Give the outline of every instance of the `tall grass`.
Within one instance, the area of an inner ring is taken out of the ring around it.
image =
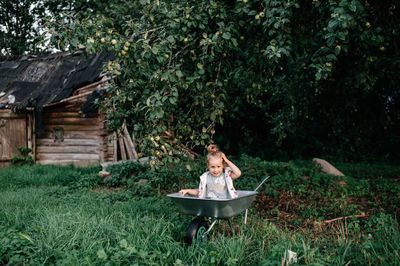
[[[390,215],[381,212],[376,214],[363,224],[358,219],[343,219],[325,226],[291,229],[277,226],[279,221],[258,214],[256,209],[252,205],[247,225],[243,224],[243,214],[235,217],[233,222],[237,231],[235,235],[227,234],[228,225],[224,222],[218,223],[207,243],[187,246],[183,240],[187,226],[192,217],[180,214],[170,200],[162,196],[138,196],[126,189],[92,188],[86,184],[82,185],[82,179],[89,179],[97,175],[98,168],[85,168],[41,166],[32,167],[10,168],[0,170],[0,264],[17,264],[40,265],[44,264],[65,265],[129,265],[133,264],[146,265],[279,265],[290,264],[285,260],[288,249],[297,252],[298,264],[325,265],[374,265],[379,264],[400,265],[400,236],[398,222]],[[286,186],[299,184],[289,178],[302,170],[283,163],[273,165],[282,177],[274,185],[280,182]],[[260,171],[255,164],[247,167]]]

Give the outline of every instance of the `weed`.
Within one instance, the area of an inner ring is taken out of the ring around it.
[[[296,251],[299,264],[344,265],[348,263],[356,265],[379,264],[394,265],[399,264],[400,240],[399,226],[396,220],[399,187],[397,182],[382,177],[374,179],[348,176],[343,179],[347,185],[341,185],[336,177],[319,173],[314,169],[292,162],[267,162],[244,155],[236,162],[244,174],[234,183],[237,189],[254,189],[265,175],[275,174],[262,188],[249,212],[248,225],[243,224],[243,214],[235,217],[233,223],[238,230],[234,236],[225,233],[224,225],[217,226],[210,236],[210,241],[202,245],[186,246],[183,241],[186,229],[192,218],[181,214],[164,193],[175,191],[182,187],[193,187],[198,185],[198,177],[205,169],[204,160],[183,162],[154,169],[147,165],[131,164],[110,168],[115,183],[104,183],[97,174],[99,168],[82,168],[38,165],[7,168],[0,170],[0,264],[111,265],[139,264],[144,265],[275,265],[284,263],[287,250]],[[368,211],[365,218],[342,218]],[[139,186],[138,180],[148,180]]]

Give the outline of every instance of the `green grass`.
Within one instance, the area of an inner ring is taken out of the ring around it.
[[[213,231],[208,243],[191,246],[184,244],[183,237],[192,217],[181,214],[160,188],[170,175],[180,182],[196,183],[196,174],[202,170],[193,165],[192,172],[180,179],[187,163],[173,167],[154,170],[141,169],[129,178],[136,180],[146,176],[151,181],[146,193],[139,192],[133,182],[125,182],[125,186],[117,188],[105,186],[97,176],[98,168],[82,168],[35,165],[30,167],[0,169],[0,265],[43,265],[129,265],[133,264],[150,265],[282,265],[288,249],[297,253],[298,264],[325,265],[366,265],[371,264],[400,265],[400,233],[395,208],[384,208],[397,200],[392,197],[400,192],[396,183],[386,181],[383,176],[374,180],[346,177],[347,187],[342,187],[335,182],[336,177],[319,174],[313,169],[291,163],[264,162],[256,159],[245,157],[237,161],[244,174],[236,184],[237,188],[254,188],[261,176],[272,172],[277,175],[264,187],[256,201],[249,210],[248,225],[243,225],[243,214],[235,217],[233,222],[238,234],[230,235],[226,222],[220,222]],[[359,199],[368,196],[371,203],[366,206],[372,210],[365,219],[350,218],[326,224],[317,222],[337,217],[355,214],[364,210],[358,203]],[[165,185],[174,190],[174,183]]]

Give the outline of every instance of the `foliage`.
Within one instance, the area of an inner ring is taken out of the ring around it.
[[[11,164],[14,165],[31,165],[34,163],[33,159],[30,154],[32,151],[33,150],[29,148],[19,147],[17,148],[21,155],[17,155],[13,154],[11,160]]]
[[[10,228],[5,227],[2,225],[0,225],[0,261],[2,265],[9,265],[18,264],[25,261],[24,260],[28,257],[32,256],[37,249],[36,249],[30,236],[12,227]]]
[[[186,227],[190,222],[190,217],[180,214],[172,202],[163,193],[177,190],[172,183],[180,181],[179,187],[191,187],[198,184],[198,174],[205,170],[203,160],[171,164],[163,168],[131,163],[112,166],[108,169],[117,176],[129,176],[128,181],[144,174],[151,181],[151,193],[144,197],[131,188],[129,182],[118,188],[111,188],[100,181],[88,185],[84,180],[96,175],[100,168],[82,168],[38,165],[7,168],[0,171],[2,190],[0,197],[0,264],[37,264],[100,265],[104,264],[177,265],[199,264],[204,265],[283,264],[288,250],[296,251],[299,264],[314,264],[343,265],[349,262],[359,265],[394,264],[398,263],[400,236],[399,225],[397,219],[399,202],[394,202],[391,209],[384,202],[398,195],[399,184],[397,179],[389,185],[384,176],[377,179],[365,179],[359,174],[356,179],[348,176],[344,179],[348,185],[344,187],[337,183],[337,177],[321,174],[305,162],[271,162],[248,156],[243,156],[236,161],[244,174],[234,182],[237,189],[253,189],[265,174],[275,174],[259,191],[258,197],[249,210],[248,224],[244,226],[242,214],[234,218],[233,223],[237,232],[234,236],[227,232],[228,225],[222,222],[216,225],[208,243],[187,247],[183,241]],[[369,196],[368,216],[360,219],[354,218],[345,219],[326,225],[317,226],[321,220],[359,213],[363,208],[362,198]],[[397,170],[391,166],[387,169],[380,163],[380,169],[391,178]],[[377,166],[364,164],[364,168],[376,171]],[[293,213],[300,218],[295,224]],[[315,220],[315,225],[304,221]],[[80,181],[86,185],[77,188]],[[362,168],[360,163],[355,169]]]
[[[0,54],[5,55],[21,55],[29,51],[34,53],[39,51],[35,46],[38,43],[40,34],[35,24],[38,18],[44,18],[44,8],[35,0],[10,1],[4,0],[0,0]]]
[[[44,165],[40,165],[26,166],[4,168],[0,172],[0,189],[5,190],[3,189],[12,188],[17,189],[25,187],[57,186],[74,186],[79,188],[90,187],[94,187],[102,181],[98,174],[101,167],[98,166],[90,168],[77,168],[72,165],[66,166]]]
[[[21,51],[21,45],[25,45],[25,51],[36,51],[31,47],[37,33],[28,30],[35,16],[39,17],[38,26],[50,42],[46,47],[72,51],[83,49],[90,53],[106,50],[116,51],[116,58],[106,66],[105,73],[116,78],[108,89],[108,96],[103,103],[111,129],[116,129],[126,120],[130,130],[134,130],[141,153],[157,156],[164,164],[181,155],[182,147],[198,150],[215,140],[232,153],[247,153],[266,158],[281,158],[310,157],[319,154],[356,160],[371,159],[386,159],[395,160],[399,158],[399,94],[397,88],[400,56],[399,51],[399,8],[395,1],[373,1],[348,0],[332,1],[277,0],[203,1],[118,1],[59,1],[47,0],[36,6],[37,1],[24,1],[20,8],[24,24],[19,34],[8,28],[3,43],[13,47],[6,50]],[[8,14],[15,13],[16,3],[3,3],[2,25],[11,25]],[[57,14],[47,18],[48,24],[43,24],[44,10],[49,14]],[[30,6],[34,7],[31,14],[27,11]],[[20,46],[12,43],[22,40]]]
[[[390,2],[372,4],[355,0],[327,1],[269,1],[205,2],[183,1],[178,4],[172,1],[136,1],[132,4],[138,13],[130,13],[123,4],[114,6],[127,18],[113,19],[109,16],[92,16],[79,20],[73,19],[74,14],[69,15],[68,23],[58,25],[59,35],[53,34],[53,42],[70,49],[84,48],[91,53],[104,49],[116,51],[117,57],[106,67],[106,73],[116,78],[108,90],[109,95],[104,102],[110,125],[116,129],[125,119],[136,133],[141,151],[156,155],[165,163],[172,157],[176,157],[181,144],[189,148],[201,147],[213,140],[216,128],[222,136],[221,139],[229,148],[267,156],[280,151],[269,148],[277,144],[290,156],[288,151],[293,151],[292,155],[309,156],[316,152],[347,157],[369,151],[390,156],[397,153],[392,148],[398,141],[394,134],[399,123],[397,93],[397,77],[399,56],[397,30],[389,26],[397,21],[398,7]],[[261,144],[269,150],[253,149]],[[168,139],[162,137],[167,132]],[[370,117],[367,121],[361,117]]]

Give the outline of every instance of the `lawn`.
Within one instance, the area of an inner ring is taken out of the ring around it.
[[[244,265],[287,265],[288,249],[297,253],[297,264],[328,265],[400,265],[400,239],[399,222],[400,190],[400,168],[394,165],[380,164],[356,164],[336,163],[337,167],[347,175],[342,178],[320,174],[317,168],[313,168],[310,161],[268,162],[242,155],[236,162],[244,174],[234,183],[237,189],[253,189],[264,175],[275,174],[261,189],[249,212],[248,224],[243,223],[243,213],[233,219],[236,234],[232,235],[226,222],[220,222],[212,232],[208,242],[187,246],[184,242],[185,230],[193,217],[181,214],[165,195],[182,187],[196,186],[199,174],[206,167],[197,161],[183,162],[154,169],[148,166],[131,163],[110,167],[112,177],[105,180],[97,176],[99,168],[81,168],[37,165],[0,169],[0,265],[45,264],[68,265],[126,265],[130,264],[149,265]],[[148,179],[148,184],[142,188],[137,185],[139,179]]]

